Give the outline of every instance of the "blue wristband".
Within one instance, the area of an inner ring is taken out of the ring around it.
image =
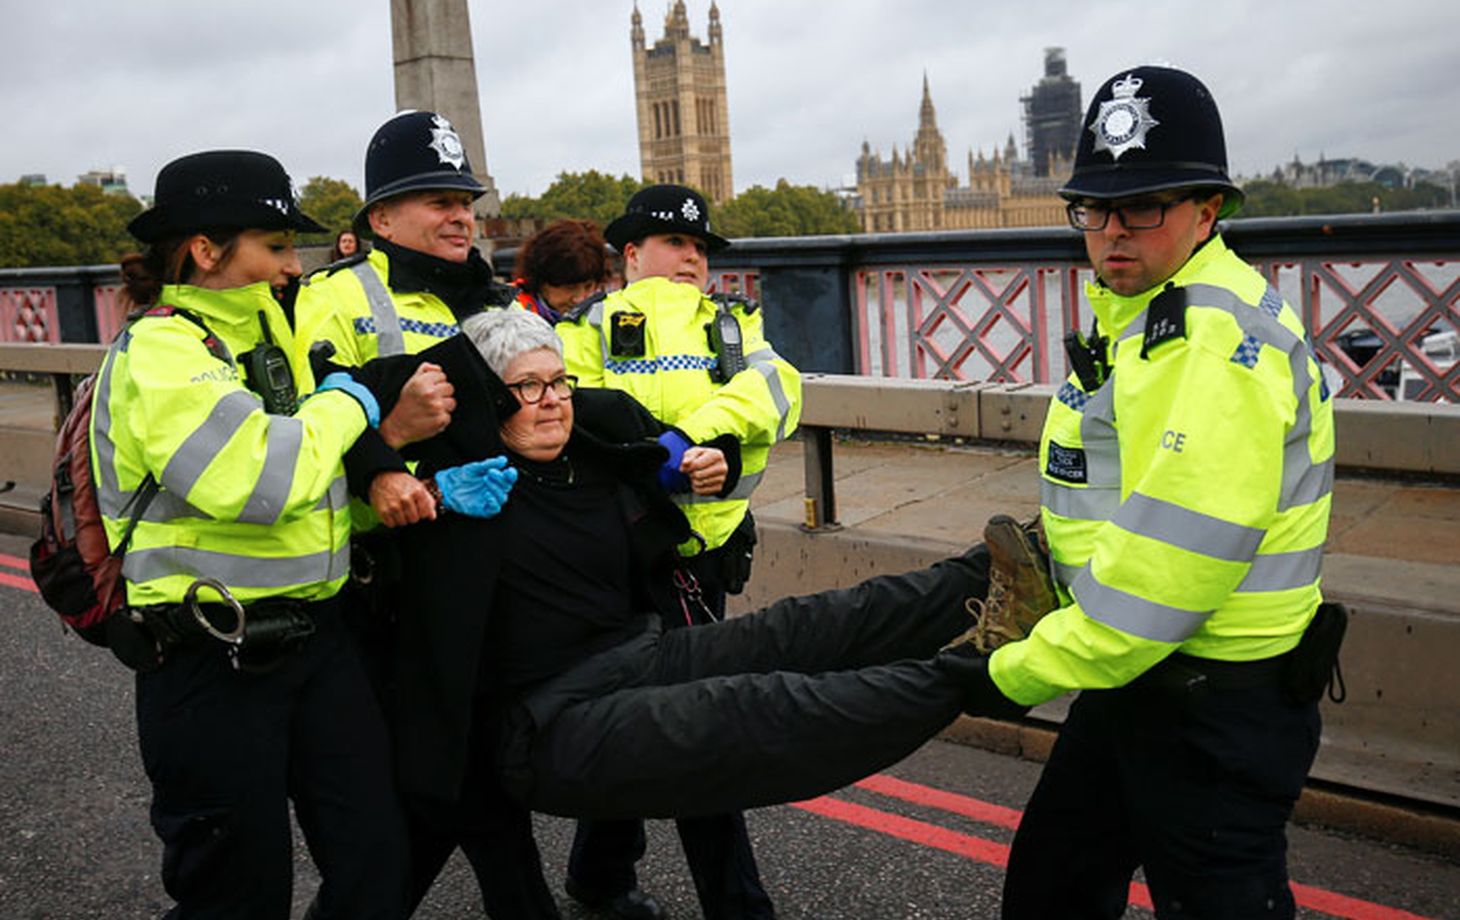
[[[324,392],[330,390],[338,390],[354,398],[364,412],[370,428],[378,428],[380,423],[380,410],[378,402],[370,390],[345,372],[337,371],[327,375],[317,388],[315,392]]]

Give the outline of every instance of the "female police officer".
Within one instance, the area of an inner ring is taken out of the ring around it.
[[[144,313],[116,340],[100,371],[93,410],[92,464],[109,541],[115,548],[133,526],[122,571],[144,654],[136,656],[138,725],[144,766],[153,786],[152,825],[164,844],[162,882],[179,904],[168,916],[286,918],[292,903],[291,801],[323,879],[316,917],[386,918],[402,915],[405,859],[403,822],[392,790],[386,734],[359,662],[341,629],[334,597],[348,574],[349,519],[340,457],[379,412],[373,397],[347,380],[328,381],[316,391],[308,368],[293,360],[292,326],[278,295],[291,289],[300,273],[292,233],[323,229],[298,209],[289,178],[274,158],[248,151],[210,151],[168,163],[157,177],[156,204],[128,226],[148,250],[123,262],[127,295]]]

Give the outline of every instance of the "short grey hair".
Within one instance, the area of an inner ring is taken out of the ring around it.
[[[461,323],[461,330],[474,344],[491,370],[499,377],[504,377],[509,364],[520,355],[539,349],[550,349],[560,360],[563,355],[562,343],[550,324],[539,315],[516,307],[488,309],[469,317]]]

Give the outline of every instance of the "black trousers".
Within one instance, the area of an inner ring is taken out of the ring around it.
[[[640,635],[577,666],[527,698],[512,714],[503,750],[506,787],[535,811],[578,817],[694,817],[808,798],[835,789],[903,759],[961,713],[965,692],[956,672],[930,656],[970,624],[962,602],[987,592],[987,553],[981,548],[913,573],[871,579],[853,588],[782,600],[756,613],[705,626],[663,632],[651,617]]]
[[[497,920],[556,920],[560,917],[555,900],[545,881],[529,810],[506,794],[500,783],[497,756],[502,729],[503,702],[487,689],[477,698],[463,784],[454,796],[444,789],[440,798],[429,800],[407,797],[406,808],[410,845],[409,909],[414,912],[431,888],[453,851],[459,847],[468,861],[477,881],[486,915]]]
[[[743,813],[739,812],[678,819],[676,828],[705,920],[774,920],[774,906],[761,881]],[[644,857],[647,846],[643,819],[598,820],[581,819],[576,826],[566,873],[578,886],[612,897],[639,886],[635,864]],[[748,561],[754,542],[754,523],[747,510],[748,540],[737,530],[729,544],[685,561],[697,582],[703,609],[688,608],[693,623],[666,622],[667,627],[703,625],[724,619],[731,557],[734,563],[735,593],[739,593],[748,570]]]
[[[290,802],[322,879],[316,905],[316,918],[397,918],[405,916],[406,853],[404,820],[393,786],[389,745],[383,720],[353,645],[347,640],[336,603],[313,604],[317,632],[272,671],[262,674],[241,673],[231,668],[223,643],[204,641],[176,650],[159,670],[137,676],[137,716],[142,762],[154,789],[150,820],[164,846],[162,881],[177,904],[169,918],[288,918],[292,903],[293,842],[289,811]]]
[[[774,907],[761,882],[742,811],[676,820],[676,827],[705,920],[770,920],[775,917]],[[638,886],[634,864],[643,857],[647,846],[643,819],[605,820],[582,819],[578,822],[568,862],[568,875],[578,884],[595,892],[622,893]]]
[[[1295,908],[1286,873],[1286,824],[1319,744],[1317,704],[1291,704],[1275,680],[1264,686],[1232,690],[1176,679],[1168,662],[1123,689],[1083,692],[1072,707],[1015,836],[1004,886],[1003,917],[1007,920],[1113,920],[1123,915],[1133,871],[1142,865],[1160,919],[1229,920],[1294,917]]]

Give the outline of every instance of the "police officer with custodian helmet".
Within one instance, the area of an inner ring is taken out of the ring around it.
[[[1332,492],[1334,437],[1332,404],[1296,311],[1262,277],[1227,248],[1216,223],[1241,207],[1242,193],[1229,178],[1221,118],[1208,88],[1188,72],[1145,65],[1122,71],[1101,85],[1085,116],[1071,178],[1062,189],[1072,227],[1081,231],[1096,277],[1086,290],[1096,322],[1090,333],[1067,338],[1072,370],[1049,407],[1040,446],[1042,516],[1062,606],[1041,620],[1028,637],[997,649],[988,673],[1005,696],[1028,706],[1080,689],[1014,839],[1004,889],[1004,918],[1120,917],[1135,868],[1143,867],[1158,918],[1291,918],[1296,910],[1287,879],[1284,828],[1316,751],[1319,733],[1318,700],[1342,635],[1343,609],[1322,603],[1319,581]]]
[[[373,251],[328,266],[310,278],[298,297],[302,348],[327,343],[334,363],[355,367],[376,358],[418,353],[457,334],[460,321],[481,310],[511,305],[516,291],[495,281],[491,267],[473,245],[476,230],[471,204],[486,191],[475,178],[458,134],[446,118],[432,111],[403,111],[383,123],[370,140],[365,157],[366,200],[353,221],[357,230],[374,238]],[[413,907],[424,897],[452,852],[460,846],[475,870],[487,911],[494,916],[557,918],[557,909],[542,877],[529,813],[504,798],[492,780],[465,776],[442,744],[425,755],[398,758],[398,781],[406,801],[412,865],[407,902]],[[417,573],[400,571],[391,533],[358,512],[354,554],[373,570],[368,584],[354,584],[349,591],[348,621],[365,648],[375,684],[392,697],[391,719],[443,725],[448,733],[475,731],[474,716],[453,710],[449,718],[416,709],[425,629],[396,607]],[[404,388],[431,399],[437,411],[427,425],[386,414],[377,434],[364,436],[350,453],[350,492],[369,501],[389,529],[436,517],[438,497],[409,471],[397,450],[442,431],[455,407],[454,390],[439,366],[424,362]],[[432,481],[447,509],[457,504],[454,488],[465,496],[485,494],[492,500],[473,509],[479,518],[496,514],[517,476],[501,457],[472,465],[477,480],[465,483],[437,474]],[[396,731],[395,744],[403,745],[406,734]],[[416,768],[425,761],[440,769]]]
[[[333,363],[356,368],[374,357],[416,353],[457,333],[459,320],[484,308],[509,304],[514,292],[494,280],[491,267],[474,247],[475,225],[471,204],[486,191],[475,178],[459,137],[448,119],[429,111],[402,111],[381,125],[370,141],[365,160],[366,200],[354,219],[355,230],[374,239],[373,249],[325,267],[307,280],[298,298],[299,348],[309,351],[327,342]],[[408,387],[429,397],[437,412],[415,427],[393,413],[384,417],[378,434],[364,437],[351,457],[351,491],[368,497],[387,525],[398,526],[429,518],[435,505],[425,486],[410,476],[395,450],[441,431],[454,407],[451,387],[438,367],[426,364]],[[357,514],[357,529],[369,529],[375,522],[367,515]]]

